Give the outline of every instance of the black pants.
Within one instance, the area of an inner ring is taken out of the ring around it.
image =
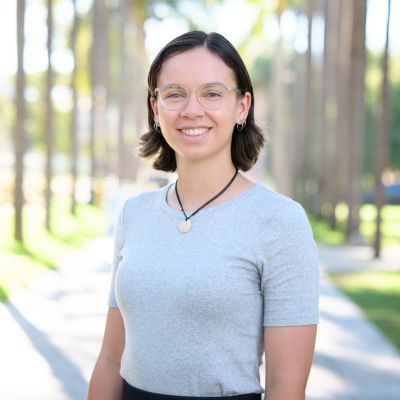
[[[218,400],[222,399],[231,400],[261,400],[261,394],[248,394],[231,396],[219,397],[199,397],[181,396],[167,395],[149,392],[138,389],[132,386],[123,379],[123,389],[122,400]]]

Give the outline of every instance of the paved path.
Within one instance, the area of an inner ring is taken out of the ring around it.
[[[81,400],[85,399],[87,385],[100,344],[103,329],[109,280],[111,245],[110,239],[99,239],[66,260],[57,271],[48,273],[35,280],[28,290],[17,292],[8,303],[0,306],[0,400]],[[308,386],[307,399],[312,400],[334,399],[339,400],[400,400],[400,356],[395,350],[372,325],[365,320],[357,307],[330,285],[323,272],[321,291],[321,315],[315,359]],[[350,248],[340,253],[329,247],[321,247],[321,263],[324,269],[343,269],[351,260],[351,265],[358,265],[360,254]],[[386,268],[383,263],[372,266],[364,258],[364,268]]]

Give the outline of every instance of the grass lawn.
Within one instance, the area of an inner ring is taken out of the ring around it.
[[[316,241],[322,243],[336,245],[340,245],[345,243],[345,233],[346,210],[344,205],[339,205],[336,212],[337,218],[337,229],[332,231],[324,220],[318,220],[309,215],[309,219],[312,226]],[[400,205],[385,205],[382,211],[382,231],[383,235],[382,240],[383,246],[400,245]],[[374,238],[376,210],[374,205],[364,204],[360,210],[360,232],[366,244],[373,243]]]
[[[387,337],[400,351],[400,271],[395,272],[373,271],[330,274],[334,284],[351,298],[362,309],[365,314]],[[334,245],[345,244],[345,224],[346,210],[341,206],[337,208],[338,229],[330,230],[328,225],[325,221],[317,220],[309,216],[316,242]],[[383,238],[383,246],[400,245],[400,206],[386,205],[382,211],[383,222],[382,226]],[[374,205],[362,205],[360,212],[360,231],[365,243],[372,243],[375,230],[375,219],[376,213]]]
[[[37,275],[49,269],[55,268],[66,255],[82,246],[88,241],[103,234],[105,230],[105,215],[101,209],[88,205],[78,205],[76,216],[72,216],[69,211],[69,205],[63,198],[56,198],[52,209],[53,227],[52,232],[48,233],[44,228],[44,212],[43,207],[35,205],[27,205],[24,210],[24,246],[13,240],[13,226],[14,216],[12,207],[8,205],[2,205],[0,209],[1,220],[0,229],[0,301],[7,299],[12,291],[25,286]]]
[[[397,348],[400,352],[400,271],[393,272],[375,271],[351,272],[350,273],[330,274],[332,281],[356,303],[360,306],[366,315],[386,336]]]

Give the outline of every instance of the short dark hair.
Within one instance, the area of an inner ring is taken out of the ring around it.
[[[265,140],[261,129],[256,124],[254,118],[254,94],[250,77],[242,59],[232,44],[223,36],[215,32],[207,34],[201,31],[191,31],[177,37],[168,43],[158,54],[150,66],[148,77],[148,96],[147,101],[149,130],[141,136],[139,140],[138,155],[143,158],[155,157],[153,164],[154,169],[173,172],[177,169],[175,152],[168,144],[161,133],[154,128],[154,116],[151,103],[157,83],[157,79],[163,64],[170,57],[197,47],[204,47],[221,58],[227,66],[234,71],[237,87],[242,90],[243,95],[246,91],[251,93],[251,104],[244,129],[238,132],[236,124],[233,133],[231,151],[232,162],[240,170],[247,171],[254,165],[263,146]]]

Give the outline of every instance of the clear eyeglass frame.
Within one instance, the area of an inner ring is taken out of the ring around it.
[[[212,110],[221,108],[224,104],[228,93],[233,92],[243,95],[243,90],[235,87],[228,87],[219,83],[217,84],[209,84],[197,89],[189,89],[177,84],[168,84],[164,86],[155,88],[153,94],[153,99],[159,98],[163,106],[167,109],[177,111],[183,109],[189,101],[191,93],[196,93],[197,100],[203,108]],[[171,97],[167,97],[168,94]]]

